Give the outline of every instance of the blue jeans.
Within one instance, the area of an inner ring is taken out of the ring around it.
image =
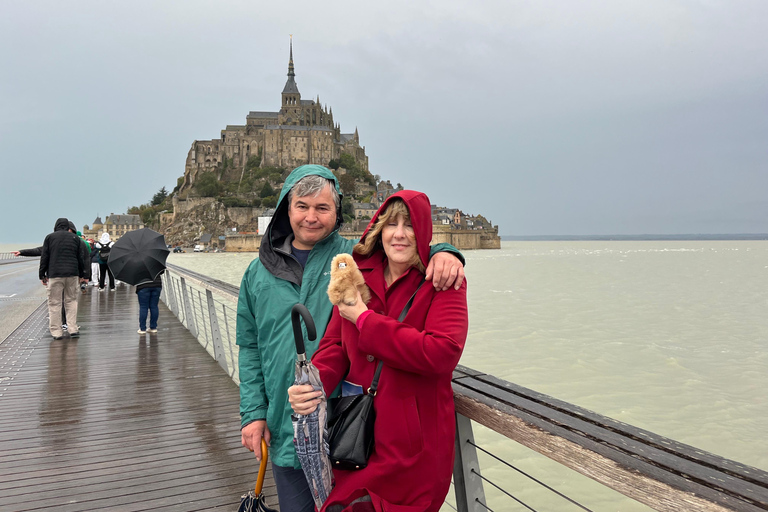
[[[157,287],[138,289],[137,294],[140,308],[139,319],[139,324],[140,330],[146,331],[146,322],[149,311],[150,314],[150,329],[156,329],[159,312],[158,304],[162,288]]]
[[[272,468],[277,491],[279,504],[281,512],[314,512],[315,508],[314,499],[310,490],[304,473],[302,469],[295,469],[292,467],[285,467],[279,466],[273,463]]]

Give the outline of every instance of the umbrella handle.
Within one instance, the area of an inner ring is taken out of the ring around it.
[[[313,319],[306,306],[302,304],[296,304],[292,307],[291,314],[291,318],[293,329],[297,354],[302,355],[306,353],[304,341],[301,326],[301,322],[300,317],[303,318],[307,329],[308,338],[312,341],[316,339],[316,331]]]
[[[261,443],[261,455],[262,455],[256,484],[255,488],[255,492],[256,496],[260,495],[262,490],[266,472],[268,459],[268,450],[266,442],[262,436]]]

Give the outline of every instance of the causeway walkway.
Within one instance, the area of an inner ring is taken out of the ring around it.
[[[59,512],[92,511],[172,511],[237,510],[241,495],[254,486],[259,468],[256,459],[240,445],[237,386],[161,302],[158,334],[138,335],[138,304],[133,288],[122,284],[114,293],[91,288],[79,298],[80,338],[53,340],[48,332],[47,303],[43,303],[0,344],[0,511],[55,510]],[[269,505],[277,510],[277,499],[270,470],[263,491]],[[37,280],[36,269],[31,278]]]

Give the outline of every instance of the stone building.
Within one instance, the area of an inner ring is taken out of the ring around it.
[[[230,162],[234,177],[239,177],[251,157],[260,157],[260,167],[270,166],[291,169],[306,164],[319,164],[327,166],[331,160],[337,160],[343,152],[352,155],[359,167],[368,172],[368,158],[365,153],[365,147],[360,145],[358,129],[353,133],[341,133],[340,125],[334,122],[332,108],[321,104],[319,94],[315,100],[302,99],[295,78],[291,39],[287,80],[281,94],[281,105],[278,111],[251,111],[246,117],[246,125],[229,125],[222,130],[220,139],[194,141],[186,159],[184,178],[178,192],[183,193],[191,188],[198,177],[204,172],[218,170]]]
[[[116,215],[111,213],[103,223],[99,215],[97,216],[90,229],[86,224],[83,228],[82,233],[87,238],[99,239],[104,232],[108,233],[113,241],[117,240],[128,231],[144,228],[144,225],[139,215],[131,214],[126,214]]]

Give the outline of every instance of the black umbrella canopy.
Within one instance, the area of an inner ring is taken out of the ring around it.
[[[165,263],[169,252],[162,234],[147,228],[129,231],[118,240],[111,249],[108,262],[109,267],[116,279],[135,285],[154,280],[166,267]]]

